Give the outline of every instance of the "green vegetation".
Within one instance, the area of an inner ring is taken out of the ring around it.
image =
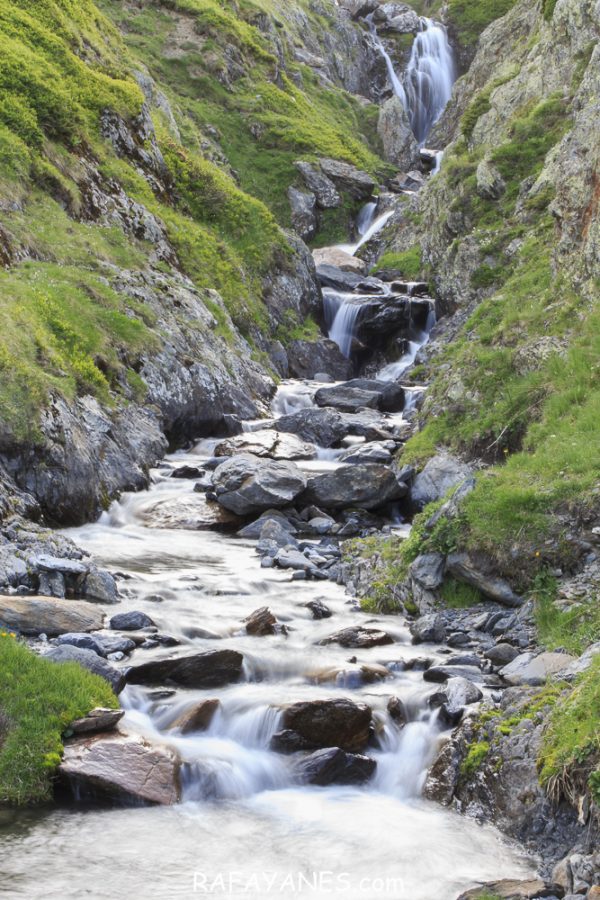
[[[109,685],[101,678],[90,673],[75,663],[56,664],[39,657],[9,634],[3,631],[0,635],[0,668],[2,675],[0,682],[0,802],[22,805],[46,801],[51,798],[53,773],[60,761],[62,754],[62,735],[74,719],[84,716],[95,707],[118,708],[118,703]]]
[[[460,609],[472,607],[482,601],[482,596],[476,588],[452,578],[447,578],[444,582],[440,590],[441,596],[446,607],[454,609]]]
[[[454,29],[461,44],[465,47],[470,47],[476,43],[481,33],[490,23],[503,16],[515,5],[516,0],[448,0],[448,18]]]
[[[461,765],[461,775],[465,777],[471,776],[478,770],[490,751],[490,744],[486,741],[479,741],[470,745],[468,752]]]
[[[398,252],[388,251],[381,256],[372,271],[375,273],[384,269],[391,269],[398,270],[405,279],[410,280],[416,280],[421,277],[423,269],[422,254],[421,246],[417,244],[404,251]]]
[[[579,794],[588,789],[598,792],[598,768],[600,761],[600,656],[595,656],[590,667],[578,680],[574,688],[551,710],[538,759],[541,784],[545,784],[551,796],[558,800],[563,796],[574,803]]]
[[[541,570],[534,580],[532,593],[536,606],[536,622],[539,638],[542,644],[550,650],[562,648],[571,653],[580,654],[591,644],[600,640],[600,605],[596,596],[589,595],[575,602],[570,610],[561,611],[557,606],[557,583],[555,577],[547,570]]]

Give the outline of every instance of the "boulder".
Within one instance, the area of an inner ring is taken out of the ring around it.
[[[387,706],[388,713],[397,726],[402,727],[409,721],[407,710],[404,704],[400,698],[394,696],[389,699]]]
[[[248,634],[257,636],[272,635],[276,633],[277,619],[268,607],[264,606],[256,610],[244,620],[245,627]]]
[[[203,493],[189,493],[173,498],[154,499],[156,495],[152,495],[139,514],[145,525],[150,528],[180,529],[187,530],[217,530],[228,531],[236,528],[240,524],[240,520],[231,512],[217,504],[207,502]]]
[[[298,542],[294,536],[286,529],[285,525],[275,519],[269,519],[264,524],[260,533],[260,538],[258,543],[256,549],[259,554],[276,555],[278,549],[289,547],[298,548]]]
[[[340,191],[344,191],[356,200],[367,200],[372,196],[377,184],[371,176],[352,165],[338,160],[325,158],[320,160],[320,167],[325,176],[331,180]]]
[[[107,796],[121,801],[127,800],[139,803],[170,805],[177,803],[180,797],[179,778],[180,760],[169,748],[151,745],[141,737],[119,734],[80,738],[66,743],[62,762],[59,767],[59,775],[79,791]]]
[[[471,476],[470,468],[464,463],[447,453],[442,453],[432,458],[415,478],[411,488],[410,499],[413,506],[417,509],[423,509],[427,504],[442,499],[450,489],[459,485]]]
[[[426,590],[435,590],[442,585],[445,568],[445,559],[443,555],[439,553],[426,553],[418,556],[412,563],[409,569],[409,573],[412,580]]]
[[[338,247],[327,247],[313,250],[313,258],[317,268],[322,265],[331,266],[336,268],[344,272],[349,272],[357,275],[362,276],[366,273],[366,263],[359,258],[354,256]]]
[[[364,649],[377,646],[388,645],[394,643],[393,637],[383,630],[358,626],[352,626],[341,630],[319,641],[319,645],[325,645],[336,643],[347,648],[357,648]]]
[[[152,660],[127,670],[127,683],[152,685],[159,684],[173,684],[192,688],[219,687],[239,680],[242,671],[243,655],[236,651],[226,649],[205,651],[189,656]]]
[[[503,642],[497,644],[484,652],[484,657],[490,661],[495,666],[504,666],[511,662],[519,655],[519,651],[512,645],[508,643]]]
[[[464,553],[451,553],[447,558],[446,563],[447,571],[457,579],[466,583],[477,589],[487,598],[510,608],[520,607],[523,603],[523,598],[517,595],[506,581],[496,576],[483,572],[469,555]]]
[[[83,633],[66,633],[58,637],[55,642],[59,645],[68,645],[92,651],[102,657],[106,657],[107,652],[101,640],[91,634]]]
[[[349,752],[360,752],[368,743],[371,721],[371,710],[367,705],[342,698],[298,702],[284,709],[282,724],[284,728],[297,734],[304,743],[313,749],[338,747]]]
[[[306,477],[294,463],[286,461],[271,461],[261,460],[248,454],[242,454],[227,461],[216,470],[213,480],[218,502],[222,507],[239,515],[249,515],[262,512],[267,509],[288,506],[306,487]]]
[[[87,734],[113,731],[124,715],[124,710],[120,709],[94,708],[85,716],[75,720],[69,725],[69,731],[75,734]]]
[[[63,645],[52,648],[44,654],[44,658],[58,664],[75,662],[92,673],[103,678],[109,683],[116,694],[120,693],[125,685],[125,677],[124,672],[114,666],[91,650],[69,645]]]
[[[375,392],[379,395],[379,399],[378,408],[383,412],[400,412],[404,409],[405,401],[405,392],[403,387],[399,384],[395,382],[387,382],[374,379],[360,378],[356,378],[347,382],[347,386]]]
[[[86,599],[107,604],[114,604],[119,602],[119,595],[117,585],[113,576],[108,572],[104,570],[92,569],[85,578],[80,589],[81,596]]]
[[[219,699],[207,699],[195,703],[178,716],[170,725],[170,729],[179,731],[182,734],[188,734],[206,730],[210,725],[220,705]]]
[[[269,523],[277,523],[286,534],[293,535],[297,533],[297,529],[286,517],[281,511],[273,509],[269,509],[254,521],[240,529],[237,533],[239,537],[255,540],[261,537],[264,527]]]
[[[423,677],[425,681],[439,683],[445,682],[452,678],[460,677],[470,681],[478,682],[482,682],[482,674],[480,669],[474,666],[448,665],[433,665],[423,672]]]
[[[364,277],[355,272],[344,269],[326,262],[321,262],[316,269],[316,273],[320,283],[323,287],[330,288],[336,291],[340,291],[349,293],[359,288],[364,281]]]
[[[278,460],[304,460],[313,458],[317,452],[314,445],[303,441],[294,435],[279,432],[272,429],[261,429],[254,432],[250,432],[230,438],[222,442],[215,447],[215,457],[234,456],[241,453],[248,453],[257,457]]]
[[[446,637],[446,629],[442,617],[437,614],[426,614],[410,624],[409,629],[415,644],[424,643],[442,643]]]
[[[439,707],[442,722],[450,726],[457,725],[466,706],[480,701],[483,697],[482,691],[470,681],[462,677],[451,677],[446,681],[443,691],[436,692],[430,699],[430,706]]]
[[[342,9],[346,10],[351,16],[354,19],[366,16],[377,8],[379,4],[379,0],[338,0],[338,6]]]
[[[408,490],[407,485],[398,480],[393,470],[382,465],[353,464],[340,466],[331,471],[309,477],[306,491],[301,498],[305,503],[313,503],[325,509],[335,510],[353,507],[369,510],[378,508],[405,496]]]
[[[363,755],[348,753],[337,747],[333,747],[316,751],[298,762],[296,766],[296,773],[304,783],[325,786],[332,784],[361,784],[369,780],[375,772],[376,766],[375,760]]]
[[[318,620],[331,617],[332,616],[332,612],[328,606],[319,599],[315,599],[307,602],[304,606],[312,612],[313,619]]]
[[[311,239],[316,233],[318,226],[317,210],[316,209],[317,199],[314,193],[301,191],[292,186],[288,187],[288,196],[291,212],[291,222],[294,229],[303,240],[307,241]]]
[[[277,430],[294,434],[321,447],[329,448],[338,444],[348,432],[347,427],[341,416],[337,411],[330,409],[322,409],[306,408],[282,417],[275,422]]]
[[[420,22],[417,13],[407,4],[395,2],[388,2],[378,5],[374,13],[374,20],[383,31],[393,31],[400,34],[417,34],[420,28]]]
[[[384,158],[390,163],[405,171],[413,169],[419,160],[419,147],[415,137],[408,117],[400,98],[394,95],[385,102],[380,108],[378,124],[378,133],[382,141]]]
[[[302,379],[312,379],[319,373],[326,373],[335,379],[344,380],[349,377],[351,370],[351,363],[341,352],[337,344],[329,339],[323,339],[313,342],[298,340],[292,341],[287,349],[289,372],[291,376]]]
[[[94,631],[101,628],[104,620],[104,613],[93,604],[83,601],[64,600],[45,597],[30,597],[0,596],[0,626],[27,635],[35,636],[43,633],[52,638],[65,633]]]
[[[500,670],[499,674],[509,685],[528,685],[535,686],[544,684],[550,676],[557,674],[575,662],[576,658],[567,654],[551,652],[543,652],[534,657],[533,653],[527,652],[517,656]]]
[[[498,200],[504,193],[506,189],[506,185],[500,173],[487,157],[484,157],[477,166],[476,175],[476,186],[477,194],[484,199],[491,200]]]
[[[57,557],[47,554],[40,554],[30,558],[30,563],[39,570],[51,573],[57,572],[66,575],[78,576],[85,575],[89,572],[90,565],[82,560]]]
[[[377,442],[367,442],[353,446],[344,451],[339,455],[338,460],[341,463],[356,464],[370,464],[391,465],[393,461],[393,454],[397,447],[395,441]]]
[[[172,471],[170,477],[176,479],[197,479],[202,478],[205,474],[204,470],[196,466],[186,465],[182,465]]]
[[[378,408],[380,395],[376,392],[342,384],[318,389],[315,394],[315,402],[320,407],[331,407],[341,411],[353,413],[363,408]]]
[[[315,195],[317,206],[321,209],[328,209],[340,207],[342,204],[342,199],[333,182],[325,174],[310,163],[302,161],[297,161],[294,164],[301,176],[307,188]]]
[[[149,627],[155,626],[154,622],[146,613],[139,611],[128,611],[130,612],[119,613],[111,618],[109,623],[111,630],[126,631],[137,631]]]

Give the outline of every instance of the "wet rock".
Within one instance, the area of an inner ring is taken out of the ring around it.
[[[484,652],[484,657],[489,660],[494,666],[505,666],[519,655],[519,651],[513,646],[507,643],[500,643],[495,645],[495,646]]]
[[[361,784],[369,780],[375,772],[376,762],[367,756],[345,752],[337,747],[333,747],[316,751],[296,764],[296,773],[304,783],[324,786],[332,784]]]
[[[91,632],[101,628],[104,620],[104,614],[97,606],[84,601],[62,600],[45,597],[32,597],[0,596],[0,625],[25,635],[36,635],[45,634],[50,637],[73,632]]]
[[[75,662],[94,674],[103,678],[109,683],[116,694],[120,693],[125,685],[125,676],[123,672],[112,665],[93,651],[69,645],[56,646],[44,653],[44,658],[58,664]]]
[[[268,519],[261,529],[260,538],[256,548],[258,553],[272,556],[276,555],[278,550],[284,548],[298,548],[298,541],[286,530],[285,526],[275,519]]]
[[[390,716],[396,724],[396,725],[401,726],[405,725],[408,721],[408,714],[405,706],[399,697],[391,697],[388,702],[387,709]]]
[[[321,447],[329,448],[338,444],[348,432],[347,427],[339,412],[331,409],[319,409],[307,408],[279,418],[275,424],[278,430],[294,434]]]
[[[197,466],[183,465],[173,470],[170,477],[176,479],[197,479],[201,478],[205,475],[205,471]]]
[[[117,653],[129,654],[136,646],[136,642],[129,637],[125,637],[120,635],[115,635],[108,632],[97,632],[92,635],[102,646],[106,655]]]
[[[293,435],[269,429],[260,429],[260,430],[243,434],[226,440],[215,446],[215,456],[234,456],[241,453],[248,453],[257,457],[278,460],[312,459],[316,453],[315,445],[303,441]]]
[[[331,617],[332,613],[331,609],[319,599],[308,601],[305,605],[311,612],[314,620],[319,620]]]
[[[360,752],[366,745],[368,740],[371,720],[371,711],[369,707],[343,698],[298,702],[286,708],[283,715],[283,729],[295,732],[303,742],[313,749],[337,747],[349,752]]]
[[[459,780],[461,763],[463,759],[463,749],[460,743],[456,738],[452,737],[443,744],[433,764],[428,772],[423,791],[423,798],[448,806],[451,804]]]
[[[348,648],[359,648],[364,649],[372,647],[386,645],[394,643],[393,637],[386,632],[378,629],[370,628],[366,628],[359,626],[353,626],[341,630],[319,641],[319,645],[325,645],[336,643]]]
[[[132,611],[128,612],[120,613],[111,618],[109,624],[111,629],[121,631],[135,631],[149,627],[155,626],[154,621],[146,614],[140,611]]]
[[[207,730],[220,706],[220,701],[217,699],[207,699],[194,704],[178,716],[170,725],[170,730],[176,730],[183,734],[188,734]]]
[[[114,604],[119,602],[119,595],[117,585],[114,577],[108,571],[92,569],[85,578],[80,591],[81,596],[92,601],[101,602],[107,604]]]
[[[404,409],[405,399],[405,392],[402,386],[394,382],[386,382],[375,379],[360,378],[356,378],[349,381],[346,386],[376,392],[379,396],[378,408],[383,412],[400,412]]]
[[[482,678],[482,673],[478,668],[469,666],[433,665],[423,673],[424,680],[431,682],[441,683],[446,681],[451,678],[460,677],[477,682],[481,682]]]
[[[462,677],[451,677],[447,681],[443,690],[433,694],[429,701],[431,706],[435,708],[440,708],[440,716],[442,723],[451,726],[458,724],[466,706],[476,703],[483,699],[483,693],[477,686],[470,681]]]
[[[446,453],[442,453],[431,459],[416,477],[411,487],[410,498],[412,505],[417,509],[423,509],[427,504],[442,499],[451,488],[460,484],[470,477],[471,471],[469,467],[454,457]]]
[[[154,495],[150,495],[148,502],[140,512],[140,518],[150,528],[180,529],[193,531],[198,530],[216,530],[229,531],[240,525],[240,520],[234,513],[215,503],[209,503],[203,493],[190,493],[175,498],[159,499],[154,499]]]
[[[523,603],[523,598],[517,595],[506,581],[492,574],[488,574],[482,570],[472,558],[467,553],[451,553],[446,560],[447,571],[457,579],[466,583],[477,589],[487,598],[508,607],[520,607]]]
[[[306,488],[306,477],[294,463],[281,461],[264,461],[245,453],[226,462],[217,469],[213,481],[219,504],[229,510],[239,515],[248,515],[261,512],[272,507],[283,507],[288,505]]]
[[[290,205],[292,226],[301,238],[306,241],[310,240],[316,233],[318,225],[317,211],[316,210],[317,199],[315,193],[300,191],[291,185],[288,190],[288,198]]]
[[[279,510],[269,509],[263,513],[260,517],[238,531],[238,536],[243,538],[256,540],[260,538],[265,525],[270,522],[275,522],[279,524],[284,531],[290,535],[295,535],[297,530],[294,524]]]
[[[317,269],[322,265],[336,268],[344,272],[348,272],[353,273],[362,277],[366,272],[366,262],[337,247],[327,247],[314,250],[313,257]]]
[[[332,471],[309,477],[306,491],[302,498],[303,502],[314,503],[326,509],[342,509],[350,507],[358,507],[366,510],[375,509],[405,496],[408,490],[407,486],[397,478],[393,470],[380,465],[355,464],[341,466]]]
[[[314,750],[314,744],[310,741],[299,734],[295,731],[289,729],[285,729],[274,734],[271,739],[270,744],[270,749],[275,752],[286,754],[297,753],[295,752]]]
[[[337,380],[344,380],[349,377],[352,367],[350,361],[343,355],[335,342],[328,339],[322,339],[314,342],[299,340],[293,340],[287,349],[289,371],[289,375],[302,379],[312,379],[319,373],[326,373],[331,377]]]
[[[113,731],[124,715],[125,711],[120,709],[95,708],[89,712],[86,716],[75,720],[69,725],[69,731],[75,734],[87,734]]]
[[[120,735],[116,735],[81,738],[67,743],[62,761],[58,770],[61,777],[79,790],[93,794],[101,794],[115,799],[154,804],[171,805],[178,802],[180,794],[179,781],[180,761],[174,753],[165,747],[153,746],[139,736]]]
[[[543,685],[549,677],[560,672],[576,661],[575,657],[562,653],[544,652],[537,655],[527,652],[517,656],[500,670],[499,674],[510,685]]]
[[[256,610],[244,620],[245,627],[248,634],[257,636],[272,635],[277,632],[277,618],[268,607],[264,606]]]
[[[426,614],[410,624],[409,629],[415,643],[442,643],[446,637],[446,629],[442,617],[437,614]]]
[[[359,288],[364,279],[361,275],[327,263],[320,263],[316,270],[319,281],[322,286],[349,293]]]
[[[315,394],[315,403],[321,407],[331,407],[344,412],[356,412],[362,408],[379,408],[379,393],[345,385],[337,385],[330,387],[320,388]]]
[[[393,454],[397,447],[396,443],[392,441],[384,442],[368,442],[351,447],[341,453],[338,458],[339,462],[355,464],[370,464],[391,465],[393,458]]]
[[[337,160],[325,158],[320,160],[320,166],[322,171],[335,185],[338,190],[342,190],[357,200],[368,200],[372,195],[377,185],[373,178],[366,173],[347,163]]]
[[[107,653],[103,644],[97,637],[84,633],[67,633],[59,636],[56,640],[57,645],[68,645],[85,649],[93,652],[102,657],[106,657]]]
[[[456,900],[485,900],[491,896],[500,900],[537,900],[537,898],[552,898],[556,892],[542,880],[537,878],[528,880],[504,880],[487,883],[481,886],[462,893]]]
[[[188,656],[152,660],[127,670],[127,683],[153,685],[170,683],[193,688],[219,687],[239,680],[242,670],[243,656],[235,650],[210,650]]]
[[[274,559],[275,564],[280,568],[295,570],[295,574],[300,572],[307,576],[309,575],[316,578],[325,578],[328,576],[321,572],[317,565],[307,556],[298,550],[290,549],[284,549],[278,551]]]

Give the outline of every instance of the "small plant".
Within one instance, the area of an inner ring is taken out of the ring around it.
[[[480,767],[490,751],[490,744],[486,741],[479,741],[471,745],[467,754],[461,765],[461,774],[465,777],[469,777],[475,773]]]

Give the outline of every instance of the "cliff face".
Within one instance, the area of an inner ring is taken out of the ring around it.
[[[47,0],[40,4],[0,2],[1,77],[0,136],[1,179],[0,286],[3,329],[0,341],[0,465],[21,489],[31,493],[50,522],[71,522],[93,517],[117,490],[143,485],[148,467],[171,441],[232,427],[227,415],[257,416],[274,390],[273,374],[286,370],[283,345],[297,331],[316,329],[311,316],[321,305],[311,254],[289,229],[288,187],[299,178],[294,161],[327,155],[375,172],[384,165],[376,153],[375,106],[346,92],[368,93],[374,57],[360,29],[330,3],[252,3],[243,5],[185,0],[152,4]]]

